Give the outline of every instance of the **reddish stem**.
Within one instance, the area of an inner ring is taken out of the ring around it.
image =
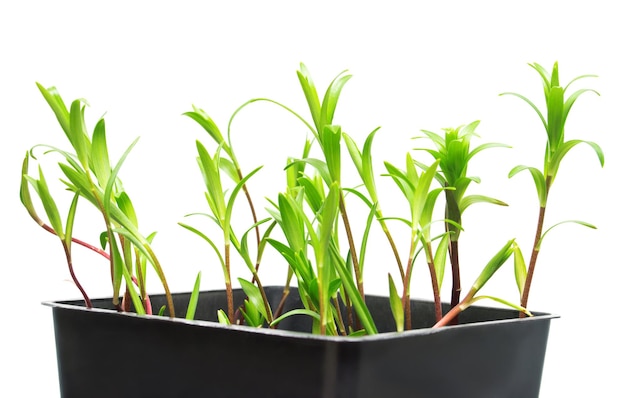
[[[69,272],[74,283],[77,287],[81,293],[84,299],[87,308],[92,308],[92,304],[90,300],[82,286],[78,280],[74,272],[73,266],[70,249],[65,243],[65,241],[62,242],[68,266]]]
[[[523,293],[521,299],[520,305],[526,309],[528,303],[529,293],[536,264],[539,253],[539,243],[541,238],[543,225],[544,221],[546,208],[544,207],[540,207],[533,249],[527,272]],[[526,314],[520,311],[519,316],[521,318],[526,317]]]
[[[72,242],[76,243],[101,255],[107,259],[108,260],[110,260],[110,255],[106,252],[90,244],[76,238],[72,237]],[[43,229],[51,233],[56,236],[57,235],[55,231],[51,227],[46,224],[40,224]]]

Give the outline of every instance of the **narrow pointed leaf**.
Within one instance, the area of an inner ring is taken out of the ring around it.
[[[253,306],[263,317],[269,323],[269,314],[267,313],[263,299],[258,287],[257,286],[242,278],[238,278],[240,284],[243,290],[247,296],[249,301]]]
[[[474,292],[478,292],[485,284],[506,261],[510,257],[513,252],[513,245],[516,240],[512,239],[507,242],[492,258],[484,268],[479,276],[474,283],[472,287]]]
[[[520,295],[520,297],[522,296],[526,280],[527,274],[527,267],[524,259],[523,254],[520,248],[516,243],[513,247],[514,253],[514,272],[516,281]]]
[[[402,301],[399,295],[392,277],[390,273],[388,275],[389,293],[390,305],[395,322],[397,331],[400,332],[404,331],[404,310],[402,305]]]
[[[189,300],[188,307],[186,313],[185,319],[189,320],[193,320],[196,312],[199,295],[200,286],[201,278],[201,272],[198,272],[191,295]]]
[[[100,119],[94,129],[92,140],[91,153],[90,158],[92,162],[92,166],[100,187],[104,188],[108,182],[111,171],[107,144],[106,140],[105,125],[104,119]]]
[[[532,177],[535,184],[540,206],[545,207],[547,200],[547,191],[546,182],[543,173],[539,170],[533,167],[520,165],[513,168],[509,173],[509,179],[520,172],[520,171],[527,170],[530,172]]]
[[[434,258],[434,266],[438,284],[440,292],[442,285],[446,264],[448,249],[450,238],[450,234],[444,234],[441,239],[436,250]]]

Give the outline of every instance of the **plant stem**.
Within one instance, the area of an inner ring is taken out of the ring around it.
[[[450,243],[449,251],[451,263],[452,277],[452,283],[451,300],[450,304],[451,308],[455,307],[459,303],[461,291],[460,272],[459,259],[458,244],[458,240],[451,240]],[[458,324],[458,317],[456,317],[451,320],[450,324]]]
[[[533,245],[533,249],[527,272],[527,274],[521,299],[520,304],[523,308],[527,308],[531,284],[539,253],[542,234],[548,197],[553,180],[552,176],[548,175],[545,179],[546,190],[544,203],[540,205],[536,231]],[[519,315],[520,318],[526,317],[526,313],[520,312]]]
[[[75,243],[99,254],[105,258],[105,259],[110,260],[110,256],[107,252],[92,245],[76,238],[72,237],[71,240]],[[38,224],[45,230],[56,236],[57,235],[53,228],[52,229],[49,225],[42,223]]]
[[[73,266],[70,248],[63,242],[62,242],[70,274],[73,281],[81,293],[84,299],[86,308],[92,309],[92,305],[91,301],[87,295],[85,291],[75,275],[74,271]]]
[[[355,277],[357,282],[357,286],[360,294],[364,300],[365,297],[362,274],[358,263],[357,254],[351,230],[346,208],[343,193],[339,198],[340,210],[348,239],[349,249],[352,254],[351,257],[355,273]]]
[[[476,294],[478,292],[473,286],[463,300],[453,307],[440,319],[436,323],[432,328],[437,328],[441,327],[446,326],[451,323],[452,320],[457,319],[460,313],[468,307]]]
[[[231,324],[234,324],[234,305],[233,292],[231,283],[230,272],[230,245],[225,243],[225,257],[226,279],[225,284],[226,288],[227,300],[227,305],[228,317]]]
[[[337,296],[335,296],[333,300],[337,314],[338,320],[338,325],[340,333],[345,336],[347,335],[346,332],[339,303]]]
[[[151,247],[147,244],[143,246],[153,260],[154,267],[157,271],[158,276],[162,284],[164,289],[169,312],[171,318],[175,317],[175,310],[172,296],[167,282],[163,273],[161,265],[153,251]]]
[[[404,272],[403,284],[402,305],[404,310],[405,316],[405,330],[411,330],[411,319],[410,296],[410,280],[412,272],[413,262],[413,255],[415,248],[415,239],[413,235],[411,238],[411,244],[409,252],[410,254],[407,266],[405,274]]]
[[[256,282],[262,298],[264,304],[265,310],[268,316],[268,321],[270,324],[273,320],[273,317],[271,309],[264,289],[259,278],[257,273],[255,272],[253,275]]]
[[[520,304],[522,307],[526,308],[528,303],[529,293],[536,264],[539,253],[539,247],[545,216],[546,206],[541,206],[539,210],[539,214],[538,219],[537,226],[533,248],[528,268],[522,296]],[[520,311],[519,316],[521,319],[527,315]]]
[[[326,307],[326,303],[323,297],[322,291],[323,287],[321,283],[319,281],[318,284],[318,299],[319,305],[318,305],[320,317],[320,333],[323,337],[326,333],[326,324],[327,320]]]
[[[434,265],[434,261],[432,255],[432,250],[430,242],[426,245],[426,254],[428,259],[427,261],[431,277],[431,282],[433,290],[434,303],[435,315],[437,322],[442,318],[442,312],[441,297],[439,289],[439,286]]]
[[[248,202],[251,212],[254,224],[257,224],[257,217],[256,213],[251,196],[247,188],[247,184],[244,184],[242,188]],[[258,250],[261,241],[259,227],[260,226],[256,225],[255,230],[256,237],[257,249]],[[237,173],[240,179],[243,179],[243,175],[240,169],[237,167]],[[256,268],[257,273],[261,262],[258,262],[257,261]]]
[[[275,318],[278,318],[282,314],[284,307],[287,298],[290,293],[290,289],[289,282],[288,280],[283,290],[283,293],[280,301],[275,313]],[[271,326],[271,328],[275,328],[279,325],[278,324],[274,324],[276,325]]]
[[[382,217],[382,213],[378,212],[381,226],[389,242],[391,247],[400,273],[401,279],[404,279],[404,270],[402,266],[402,262],[398,251],[392,236],[384,221],[385,220],[380,220]]]
[[[352,305],[350,299],[347,294],[345,295],[346,301],[346,305],[347,321],[349,331],[350,329],[355,330],[354,319],[354,317],[352,309]]]
[[[462,308],[461,303],[460,303],[450,309],[441,319],[437,321],[433,328],[437,328],[441,327],[446,326],[451,323],[453,319],[457,319],[461,311],[462,313]],[[463,304],[465,301],[464,299]]]

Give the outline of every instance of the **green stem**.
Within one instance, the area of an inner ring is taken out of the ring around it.
[[[403,280],[403,285],[402,304],[405,315],[405,330],[411,330],[411,319],[410,296],[410,280],[412,272],[413,264],[413,256],[415,248],[415,235],[413,232],[411,239],[411,244],[409,252],[410,254],[406,270]]]
[[[233,293],[230,274],[230,245],[226,243],[225,248],[225,269],[226,273],[225,278],[225,283],[227,299],[227,305],[228,317],[231,324],[234,324],[235,319],[234,314],[234,304]]]

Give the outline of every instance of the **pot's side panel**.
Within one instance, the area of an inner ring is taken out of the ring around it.
[[[337,386],[337,351],[335,343],[305,338],[298,339],[219,328],[209,328],[192,325],[85,311],[53,308],[61,393],[62,398],[86,398],[113,397],[178,398],[206,396],[225,398],[260,397],[284,398],[333,397],[331,390]]]
[[[393,390],[393,396],[403,397],[430,398],[538,398],[548,335],[550,319],[527,321],[517,321],[495,324],[452,327],[427,335],[415,335],[393,340],[381,340],[363,346],[360,361],[359,398],[371,398],[386,397]]]
[[[538,396],[549,329],[550,318],[518,319],[517,312],[498,309],[467,309],[463,321],[482,322],[489,319],[508,319],[504,321],[454,326],[436,330],[383,335],[368,339],[340,340],[313,338],[308,334],[277,335],[270,332],[260,333],[247,328],[211,326],[73,308],[53,306],[60,385],[63,398],[110,397],[180,398],[201,396],[246,398],[251,397],[286,398],[376,398],[399,397],[435,398],[532,398]],[[222,292],[205,292],[196,313],[200,319],[212,319],[217,310],[225,305]],[[393,330],[393,321],[386,301],[371,296],[372,313],[380,330]],[[414,325],[432,325],[434,315],[431,302],[412,302]],[[310,332],[311,322],[308,317],[294,316],[281,323],[281,328]],[[282,297],[282,288],[274,288],[268,295],[274,309]],[[177,310],[184,310],[189,295],[175,295]],[[298,305],[297,291],[291,292],[285,311]],[[164,297],[154,296],[152,302],[158,304]],[[244,300],[240,292],[236,292],[236,300]]]

